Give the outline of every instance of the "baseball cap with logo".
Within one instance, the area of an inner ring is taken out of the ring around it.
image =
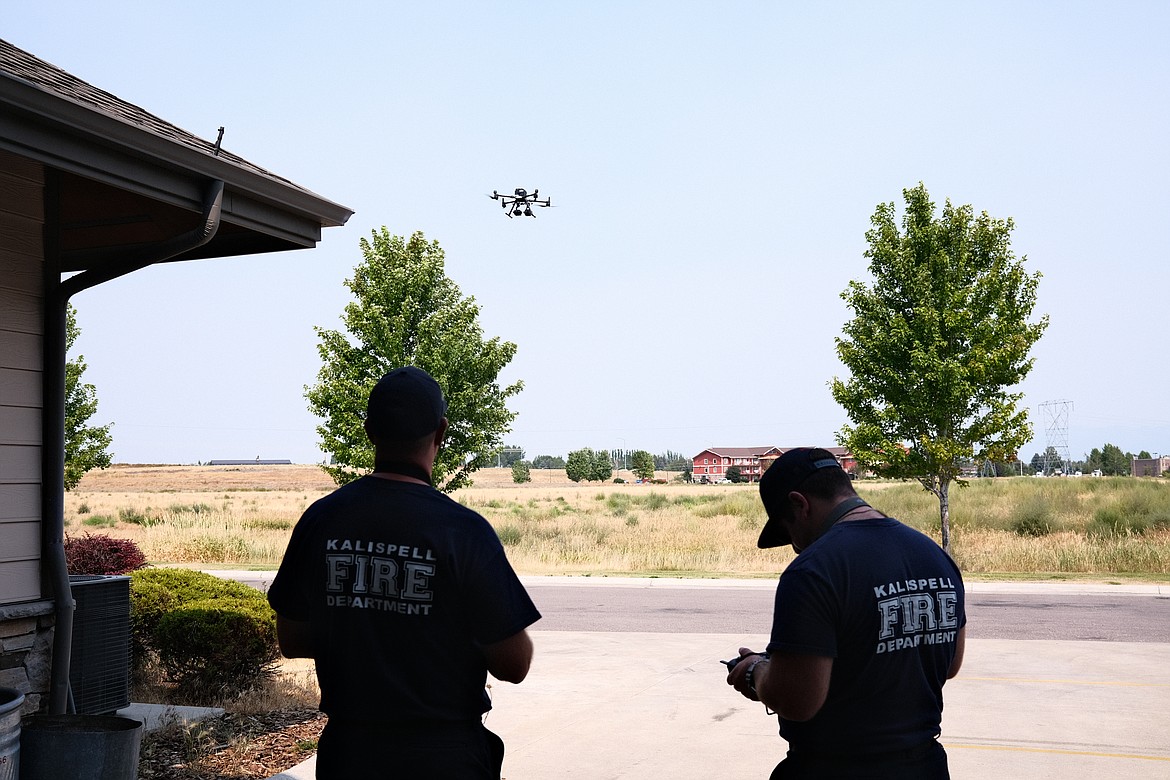
[[[820,448],[799,447],[784,452],[761,477],[759,484],[760,494],[768,519],[759,537],[757,544],[759,548],[769,548],[783,546],[793,543],[790,535],[780,519],[788,512],[787,495],[796,489],[811,475],[824,468],[842,468],[832,453]]]

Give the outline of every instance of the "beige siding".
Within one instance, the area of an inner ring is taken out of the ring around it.
[[[38,164],[0,151],[0,605],[41,598],[40,579],[40,496],[43,339],[42,240],[43,220],[43,181]]]
[[[33,334],[10,331],[0,330],[0,357],[0,364],[8,368],[40,372],[42,365],[42,349],[43,339],[40,333]]]
[[[1,603],[10,604],[20,602],[37,600],[42,598],[41,589],[39,584],[40,576],[40,561],[35,560],[0,562],[0,593],[5,594]]]
[[[40,510],[40,486],[28,484],[0,484],[0,522],[24,522],[38,519]]]
[[[3,444],[0,448],[0,484],[34,484],[40,481],[40,446],[22,446]],[[0,550],[5,546],[0,543]]]
[[[0,406],[0,442],[7,445],[39,446],[41,439],[41,409],[35,408],[8,406]],[[4,507],[0,507],[1,515]]]
[[[0,406],[11,406],[19,408],[33,408],[37,409],[41,408],[42,385],[42,373],[38,371],[30,371],[11,369],[0,366]],[[3,305],[3,295],[0,291],[0,305]]]

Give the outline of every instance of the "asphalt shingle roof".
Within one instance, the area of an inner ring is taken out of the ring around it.
[[[292,187],[303,190],[300,186],[221,148],[217,155],[214,142],[203,139],[69,73],[5,41],[0,38],[0,75],[19,79],[45,92],[133,126],[157,136],[227,161]]]

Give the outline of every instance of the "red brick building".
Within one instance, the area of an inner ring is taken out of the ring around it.
[[[692,475],[694,480],[700,482],[717,482],[726,478],[727,469],[732,466],[737,466],[743,479],[755,483],[775,460],[793,447],[782,448],[771,446],[762,447],[714,447],[704,450],[692,459]],[[834,455],[844,470],[858,476],[858,465],[848,448],[838,447],[825,447],[826,450]]]
[[[692,459],[692,473],[694,481],[703,482],[716,482],[726,479],[727,469],[733,466],[738,467],[742,478],[747,481],[753,482],[758,481],[762,473],[761,459],[782,454],[783,450],[772,446],[758,447],[712,447],[701,452]]]

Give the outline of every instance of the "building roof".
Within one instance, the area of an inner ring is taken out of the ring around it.
[[[710,453],[717,456],[739,458],[758,457],[779,448],[773,446],[767,445],[766,446],[748,447],[711,447],[707,448],[700,453]]]
[[[853,457],[851,452],[848,448],[842,447],[818,447],[834,455],[839,460]],[[797,446],[776,448],[776,454],[780,455],[791,450],[800,447],[814,447],[817,445],[799,445]]]
[[[796,447],[759,446],[761,447],[710,447],[698,454],[709,453],[722,457],[740,458],[751,457],[760,457],[771,453],[778,456]],[[846,447],[822,447],[839,459],[852,458],[852,453]],[[812,446],[810,445],[798,445],[802,446]]]
[[[278,180],[298,189],[302,188],[223,149],[216,152],[214,144],[178,127],[83,80],[0,39],[0,72],[7,76],[20,78],[48,92],[97,112],[122,120],[126,123],[201,152],[215,155],[262,175]]]
[[[166,121],[0,39],[0,149],[43,164],[59,178],[63,271],[82,270],[99,261],[92,253],[115,251],[152,240],[201,211],[209,182],[224,181],[221,228],[207,245],[171,259],[180,260],[315,247],[323,227],[344,225],[353,212]]]

